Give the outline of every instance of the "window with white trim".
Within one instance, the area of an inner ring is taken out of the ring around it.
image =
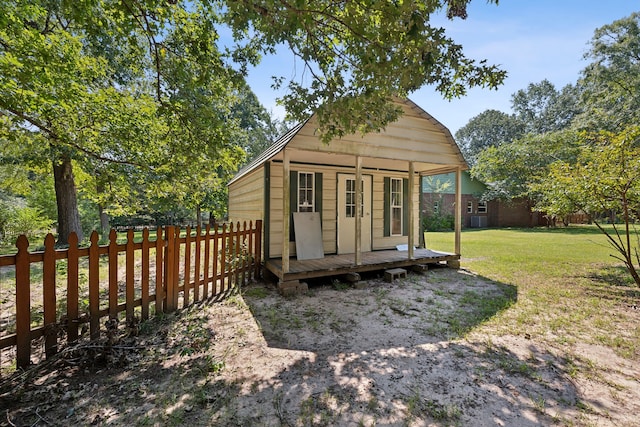
[[[487,202],[485,201],[479,201],[478,204],[477,213],[487,213]]]
[[[314,212],[314,174],[306,172],[298,172],[298,212]]]
[[[437,200],[433,202],[433,212],[437,214],[438,213],[440,212],[440,201],[437,201]]]
[[[469,200],[467,203],[467,213],[471,214],[472,212],[473,214],[473,201]]]
[[[403,229],[403,179],[391,178],[390,216],[391,220],[391,226],[390,235],[402,235]]]

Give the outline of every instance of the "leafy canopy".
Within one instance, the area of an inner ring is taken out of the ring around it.
[[[246,135],[247,117],[261,114],[243,80],[247,68],[284,45],[303,63],[301,74],[290,79],[278,76],[274,84],[288,87],[282,102],[295,119],[316,111],[320,124],[319,133],[325,140],[351,132],[379,130],[400,114],[389,102],[393,97],[402,97],[429,83],[446,97],[462,96],[473,86],[496,88],[507,74],[493,65],[466,57],[461,47],[430,21],[431,14],[445,11],[450,19],[466,17],[467,0],[442,0],[418,2],[354,1],[188,0],[1,0],[0,13],[0,162],[54,168],[60,238],[79,227],[76,189],[79,184],[81,194],[115,214],[164,200],[192,206],[218,204],[221,197],[207,190],[220,185],[244,161],[245,149],[255,145]],[[224,44],[219,35],[230,29],[234,42]]]
[[[447,0],[412,2],[393,2],[370,0],[342,1],[323,0],[286,2],[245,0],[234,2],[219,2],[225,9],[224,20],[232,29],[238,44],[234,52],[234,58],[242,57],[247,63],[256,63],[259,56],[245,55],[247,51],[263,54],[274,53],[277,46],[285,45],[303,64],[299,79],[288,80],[278,75],[274,86],[286,85],[288,90],[282,101],[288,112],[296,119],[302,119],[312,112],[317,112],[321,132],[325,140],[354,131],[368,132],[377,130],[398,117],[399,112],[389,105],[389,100],[396,96],[403,97],[425,85],[433,85],[446,98],[463,96],[470,87],[498,88],[507,74],[484,60],[477,61],[466,57],[461,46],[447,36],[444,29],[431,25],[430,16],[446,8],[449,18],[460,17],[465,19],[468,0]]]

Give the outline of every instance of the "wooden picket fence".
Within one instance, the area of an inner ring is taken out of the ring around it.
[[[35,349],[44,347],[44,358],[54,356],[64,343],[72,343],[85,338],[96,340],[100,338],[102,320],[113,319],[132,321],[149,319],[150,315],[170,312],[228,294],[230,290],[258,277],[260,273],[262,221],[232,224],[181,229],[171,226],[156,229],[156,240],[150,240],[149,229],[143,229],[141,241],[134,241],[134,231],[128,229],[126,243],[118,243],[116,230],[111,230],[108,245],[99,245],[97,232],[91,233],[89,247],[79,247],[76,233],[69,235],[69,249],[56,249],[54,238],[50,233],[45,239],[44,251],[28,252],[29,242],[25,236],[19,236],[16,245],[18,250],[17,254],[0,256],[0,271],[8,271],[13,266],[15,273],[15,304],[7,303],[6,289],[3,289],[3,303],[0,312],[0,351],[5,359],[10,355],[18,368],[26,367],[41,357],[33,358]]]

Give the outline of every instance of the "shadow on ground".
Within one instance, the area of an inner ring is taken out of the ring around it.
[[[16,425],[104,424],[115,425],[370,426],[468,425],[473,426],[544,426],[556,423],[580,423],[581,417],[609,409],[580,399],[571,375],[582,361],[561,359],[526,337],[494,337],[461,338],[516,302],[516,288],[461,271],[441,269],[389,283],[371,276],[362,289],[352,289],[337,281],[314,284],[308,294],[289,298],[280,297],[271,284],[256,284],[224,302],[181,313],[149,331],[144,355],[120,368],[105,369],[77,368],[73,371],[54,370],[38,378],[1,406],[9,421]]]

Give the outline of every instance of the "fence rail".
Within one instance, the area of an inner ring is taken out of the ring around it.
[[[229,224],[183,229],[171,226],[156,229],[156,239],[151,241],[149,229],[143,229],[141,241],[134,241],[134,230],[127,230],[125,243],[118,243],[116,230],[111,230],[108,245],[99,245],[97,232],[92,232],[89,247],[79,247],[76,233],[69,235],[69,249],[56,249],[54,238],[50,233],[45,239],[43,251],[29,252],[29,242],[25,236],[20,236],[16,242],[17,254],[0,256],[0,272],[6,275],[13,268],[15,279],[15,289],[2,289],[3,304],[0,309],[0,349],[6,360],[6,354],[11,353],[19,369],[32,363],[32,350],[43,345],[45,358],[57,353],[61,342],[73,343],[83,336],[86,329],[90,340],[100,339],[102,320],[106,318],[128,321],[147,320],[151,314],[168,313],[220,295],[259,276],[260,268],[262,221]],[[13,292],[15,304],[6,296]]]

